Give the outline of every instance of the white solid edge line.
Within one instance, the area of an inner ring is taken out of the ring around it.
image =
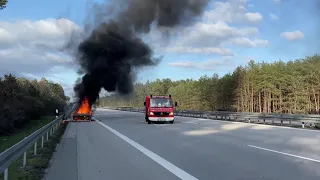
[[[318,160],[314,159],[301,156],[291,154],[278,151],[269,149],[256,146],[252,145],[246,145],[250,147],[259,149],[272,152],[281,154],[294,157],[302,159],[311,161],[320,163],[320,160]]]
[[[122,134],[105,124],[99,121],[97,121],[98,123],[116,135],[131,145],[144,154],[155,161],[156,162],[175,175],[181,179],[186,180],[198,180],[198,179],[184,171],[178,167],[156,154],[139,144]]]

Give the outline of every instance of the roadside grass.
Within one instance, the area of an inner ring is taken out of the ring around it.
[[[32,120],[27,123],[24,127],[13,134],[8,136],[0,136],[0,153],[4,151],[8,148],[12,146],[20,141],[34,132],[47,124],[55,119],[55,116],[44,116],[37,120]]]
[[[60,141],[61,137],[64,133],[67,126],[67,123],[63,124],[61,124],[58,129],[52,136],[49,136],[49,140],[44,142],[44,146],[41,150],[41,137],[38,141],[37,146],[38,146],[37,151],[37,155],[34,155],[33,146],[30,147],[27,152],[27,160],[26,167],[22,169],[23,157],[24,156],[21,157],[16,161],[9,167],[9,180],[41,180],[45,174],[46,173],[45,171],[48,166],[53,154],[55,151],[57,145]],[[3,174],[4,173],[0,174],[0,180],[4,180],[4,176]]]

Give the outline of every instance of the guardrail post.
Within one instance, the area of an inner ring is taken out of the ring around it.
[[[42,136],[41,139],[41,148],[43,148],[44,144],[44,136]]]
[[[4,180],[8,180],[8,168],[6,168],[4,172]]]
[[[306,127],[305,126],[305,123],[303,121],[302,123],[302,128]]]
[[[283,124],[283,120],[281,120],[281,127]]]
[[[34,155],[38,154],[37,153],[37,140],[34,145]]]
[[[47,131],[46,136],[46,141],[48,141],[49,137],[49,131]]]
[[[26,157],[27,159],[26,155],[27,157],[27,152],[25,150],[23,157],[23,166],[21,167],[25,168],[26,164],[26,159],[27,161]]]
[[[263,119],[264,125],[265,123],[265,119]]]

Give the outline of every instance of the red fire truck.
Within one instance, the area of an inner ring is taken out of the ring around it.
[[[151,122],[156,122],[154,121],[161,122],[169,122],[172,124],[174,121],[174,106],[177,106],[177,101],[173,106],[173,103],[171,95],[167,96],[157,96],[149,95],[151,96],[146,96],[145,103],[144,101],[145,111],[145,119],[148,124],[151,124]]]

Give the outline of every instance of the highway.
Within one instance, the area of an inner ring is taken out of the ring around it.
[[[314,180],[320,180],[320,131],[252,124],[201,119],[176,116],[175,124],[146,124],[143,113],[118,111],[103,109],[97,109],[94,116],[98,121],[90,122],[69,123],[64,135],[45,178],[47,180],[126,180],[130,179],[141,180],[176,180],[180,179],[193,180]]]

